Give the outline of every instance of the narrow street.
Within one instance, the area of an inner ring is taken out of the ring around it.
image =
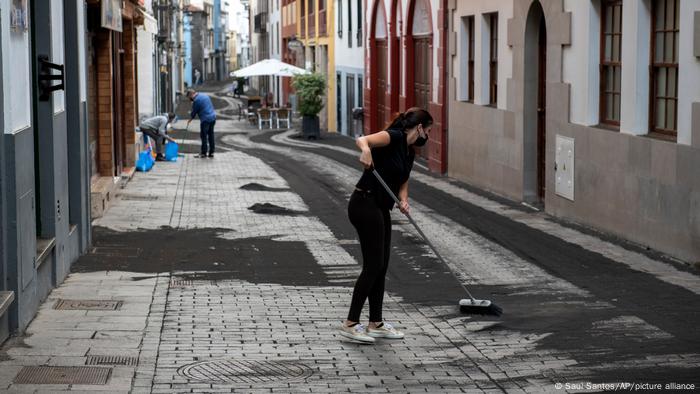
[[[0,390],[10,392],[96,391],[145,393],[226,392],[495,392],[522,393],[602,391],[600,384],[639,384],[638,391],[663,391],[669,383],[700,386],[700,341],[696,332],[700,321],[700,278],[696,269],[605,235],[556,220],[542,213],[429,172],[417,165],[410,184],[411,213],[460,277],[452,277],[397,209],[392,214],[394,224],[384,317],[407,333],[405,340],[379,340],[373,346],[351,343],[338,335],[362,261],[356,233],[347,218],[347,201],[361,170],[353,139],[331,134],[315,142],[297,138],[298,130],[257,130],[234,115],[235,100],[221,95],[215,102],[221,114],[216,124],[217,148],[215,158],[194,158],[200,144],[197,121],[187,130],[181,120],[174,135],[185,155],[176,162],[158,162],[152,171],[135,175],[106,214],[93,222],[93,248],[73,265],[71,275],[50,294],[24,336],[12,338],[0,349]],[[107,384],[17,385],[16,376],[23,366],[58,366],[109,365]],[[505,309],[502,318],[460,315],[457,301],[465,297],[457,280],[467,285],[477,297],[492,300]],[[58,309],[61,300],[96,300],[84,309]]]

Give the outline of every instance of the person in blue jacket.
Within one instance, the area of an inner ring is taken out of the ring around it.
[[[214,128],[216,121],[216,113],[210,98],[206,94],[199,93],[191,89],[187,91],[187,97],[193,102],[192,106],[191,117],[188,121],[187,127],[195,117],[199,116],[200,121],[201,153],[196,157],[203,158],[208,157],[213,159],[215,147]]]

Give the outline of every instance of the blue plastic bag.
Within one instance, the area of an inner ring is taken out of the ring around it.
[[[154,160],[151,154],[151,150],[150,148],[146,150],[139,153],[139,156],[136,162],[136,168],[138,171],[145,172],[149,171],[153,166]]]
[[[178,144],[174,142],[168,142],[165,146],[165,160],[168,161],[177,161],[178,153]]]

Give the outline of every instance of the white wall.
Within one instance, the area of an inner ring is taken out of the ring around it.
[[[457,48],[467,48],[467,44],[462,42],[468,37],[460,34],[462,22],[462,17],[473,15],[475,23],[474,30],[475,39],[474,64],[474,104],[487,105],[489,101],[489,29],[483,14],[498,12],[498,88],[497,109],[507,109],[507,80],[512,78],[512,51],[507,42],[507,22],[513,15],[513,0],[471,0],[467,2],[457,2],[457,8],[453,15],[453,26],[457,27]],[[452,57],[454,74],[456,78],[456,87],[463,83],[466,87],[467,70],[461,67],[459,56]]]
[[[691,128],[692,114],[691,110],[693,102],[700,102],[700,58],[693,56],[693,34],[694,12],[700,11],[700,1],[694,0],[681,0],[680,5],[680,28],[679,51],[679,80],[678,93],[679,97],[678,106],[678,144],[691,145]],[[694,141],[696,146],[700,146],[700,141]]]
[[[84,103],[87,99],[87,76],[86,67],[87,67],[85,34],[79,34],[78,39],[79,43],[78,47],[79,65],[80,89],[80,101]],[[86,31],[85,19],[86,17],[86,5],[84,0],[75,0],[78,4],[77,8],[78,12],[78,31]]]
[[[600,58],[600,9],[597,1],[564,0],[564,12],[572,12],[571,25],[571,39],[572,45],[563,46],[562,73],[563,82],[570,84],[571,88],[569,120],[573,123],[589,126],[599,123],[599,71],[598,67]]]
[[[50,62],[57,64],[64,64],[64,39],[63,1],[53,1],[50,3],[51,9],[51,52]],[[53,93],[53,97],[54,113],[58,113],[64,111],[65,107],[65,95],[64,90],[58,90]],[[55,85],[58,82],[54,81]]]
[[[138,28],[137,31],[137,65],[139,74],[138,79],[138,110],[139,118],[146,116],[153,116],[155,109],[154,105],[155,95],[155,82],[153,69],[154,65],[153,55],[155,50],[153,41],[154,37],[151,33],[147,32],[142,28]]]
[[[4,133],[14,133],[31,125],[31,73],[29,39],[29,31],[14,32],[10,30],[10,17],[8,12],[12,0],[0,0],[0,29],[2,29],[2,41],[0,45],[2,57],[2,68],[4,108]]]
[[[357,40],[356,36],[359,25],[364,21],[357,21],[357,0],[327,0],[335,2],[335,9],[334,22],[337,30],[334,32],[335,40],[335,64],[339,67],[347,67],[364,68],[363,47],[357,45]],[[338,37],[338,13],[341,12],[340,7],[342,7],[342,16],[343,20],[342,29],[343,37]],[[349,12],[352,12],[352,31],[349,31],[348,18]],[[348,34],[352,35],[352,47],[348,47]]]

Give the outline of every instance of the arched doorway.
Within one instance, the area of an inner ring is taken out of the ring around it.
[[[388,40],[386,16],[383,0],[377,0],[374,5],[372,29],[371,34],[372,39],[370,45],[371,73],[372,77],[371,88],[374,106],[371,109],[371,133],[384,129],[390,112],[390,103],[387,102],[388,70],[389,61],[388,52]]]
[[[524,139],[523,143],[524,155],[524,195],[526,201],[540,204],[544,204],[546,179],[545,175],[546,151],[546,70],[547,38],[545,18],[542,7],[539,1],[534,1],[530,7],[526,22],[525,36],[524,87]]]
[[[391,42],[391,87],[392,91],[390,104],[392,113],[396,113],[401,111],[399,104],[399,97],[403,94],[401,85],[402,81],[402,52],[402,42],[403,22],[401,4],[401,0],[393,0],[391,11],[392,21],[390,25],[390,29],[389,34]]]
[[[431,80],[433,57],[433,43],[432,22],[430,6],[427,0],[413,0],[409,3],[406,41],[407,39],[407,58],[406,85],[407,107],[417,106],[429,110],[432,89]]]

